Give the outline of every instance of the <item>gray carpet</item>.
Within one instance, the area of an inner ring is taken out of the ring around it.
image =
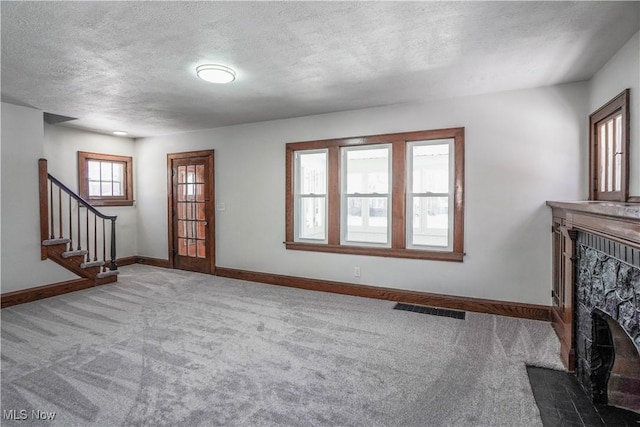
[[[542,426],[524,364],[561,369],[558,341],[548,323],[471,313],[461,320],[394,310],[392,302],[279,287],[138,265],[121,268],[120,282],[2,310],[2,425],[89,426],[269,426]],[[56,412],[54,421],[35,420],[33,411]],[[17,418],[26,413],[26,420],[8,421],[7,411],[13,410]]]

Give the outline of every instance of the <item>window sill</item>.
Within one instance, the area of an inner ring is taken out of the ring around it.
[[[386,257],[442,261],[463,262],[464,253],[454,252],[427,251],[406,249],[380,248],[353,246],[320,244],[293,242],[284,242],[286,249],[331,253],[338,253],[356,255],[362,255]]]
[[[134,202],[133,200],[105,200],[85,199],[93,206],[133,206]]]

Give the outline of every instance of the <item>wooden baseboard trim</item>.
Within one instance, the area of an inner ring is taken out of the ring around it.
[[[169,260],[155,258],[140,256],[139,257],[138,255],[136,263],[152,266],[164,268],[171,268],[170,265]]]
[[[134,264],[138,262],[139,257],[135,256],[131,256],[129,257],[117,258],[116,261],[118,267],[120,267]],[[108,260],[107,262],[107,266],[108,266],[110,262]]]
[[[160,267],[164,267],[168,266],[168,262],[169,261],[155,258],[144,257],[138,256],[128,256],[130,257],[117,258],[116,262],[118,267],[132,265],[137,263],[151,265]],[[107,267],[110,263],[110,259],[106,261]]]
[[[551,321],[551,307],[547,306],[482,299],[478,298],[462,297],[355,284],[348,283],[248,271],[221,267],[217,267],[215,272],[217,276],[288,287],[394,301],[468,311],[547,321]],[[83,278],[0,294],[1,307],[3,308],[88,288],[94,286],[93,282],[89,279]],[[135,263],[165,268],[171,268],[168,260],[140,256],[123,258],[118,260],[118,264],[123,266]]]
[[[445,308],[484,313],[513,317],[547,321],[551,321],[551,307],[547,306],[453,296],[372,286],[280,275],[217,267],[215,272],[217,276],[282,286],[378,299]]]
[[[93,280],[84,278],[76,279],[47,285],[21,290],[5,293],[0,295],[1,303],[1,308],[9,307],[15,305],[30,302],[63,294],[89,288],[94,286]]]

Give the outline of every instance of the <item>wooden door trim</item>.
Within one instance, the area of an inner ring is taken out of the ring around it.
[[[208,194],[206,195],[211,202],[209,212],[207,212],[207,220],[210,225],[208,231],[208,249],[211,254],[208,267],[208,274],[215,274],[215,206],[214,155],[214,150],[202,150],[198,151],[173,153],[167,153],[167,206],[168,228],[168,250],[169,268],[174,269],[174,241],[173,236],[174,232],[172,207],[174,202],[173,197],[173,187],[172,164],[174,160],[183,159],[201,158],[206,157],[209,164],[207,179],[213,184],[209,188]]]

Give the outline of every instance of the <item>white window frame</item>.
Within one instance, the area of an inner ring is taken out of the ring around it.
[[[406,198],[406,248],[411,249],[430,251],[438,251],[449,252],[453,250],[454,234],[454,207],[455,173],[455,138],[446,138],[444,139],[439,139],[408,142],[406,152],[406,176],[405,180],[406,184],[405,190]],[[445,145],[449,146],[448,193],[435,193],[431,192],[421,193],[413,193],[413,151],[414,147],[431,145]],[[422,245],[413,243],[413,222],[414,218],[413,205],[413,199],[416,197],[448,197],[448,217],[447,246]]]
[[[393,186],[392,177],[393,153],[392,144],[369,144],[371,145],[345,146],[340,148],[340,157],[341,161],[340,174],[341,178],[340,205],[341,224],[340,241],[340,245],[375,247],[390,248],[392,244],[391,238],[392,226],[392,190]],[[384,149],[388,149],[388,176],[389,182],[386,194],[376,193],[347,193],[347,182],[348,178],[347,169],[347,153],[350,151],[375,150]],[[348,218],[348,197],[387,198],[387,230],[386,243],[365,242],[350,240],[347,239]]]
[[[328,160],[329,156],[328,149],[320,149],[300,150],[295,152],[294,167],[294,219],[295,223],[294,228],[295,232],[294,237],[294,242],[306,242],[322,244],[326,244],[328,240],[328,167]],[[301,176],[300,159],[301,155],[314,154],[317,153],[325,153],[325,194],[319,194],[313,193],[305,194],[301,194]],[[324,239],[319,239],[305,238],[301,237],[302,205],[302,200],[307,198],[318,199],[324,199]]]

